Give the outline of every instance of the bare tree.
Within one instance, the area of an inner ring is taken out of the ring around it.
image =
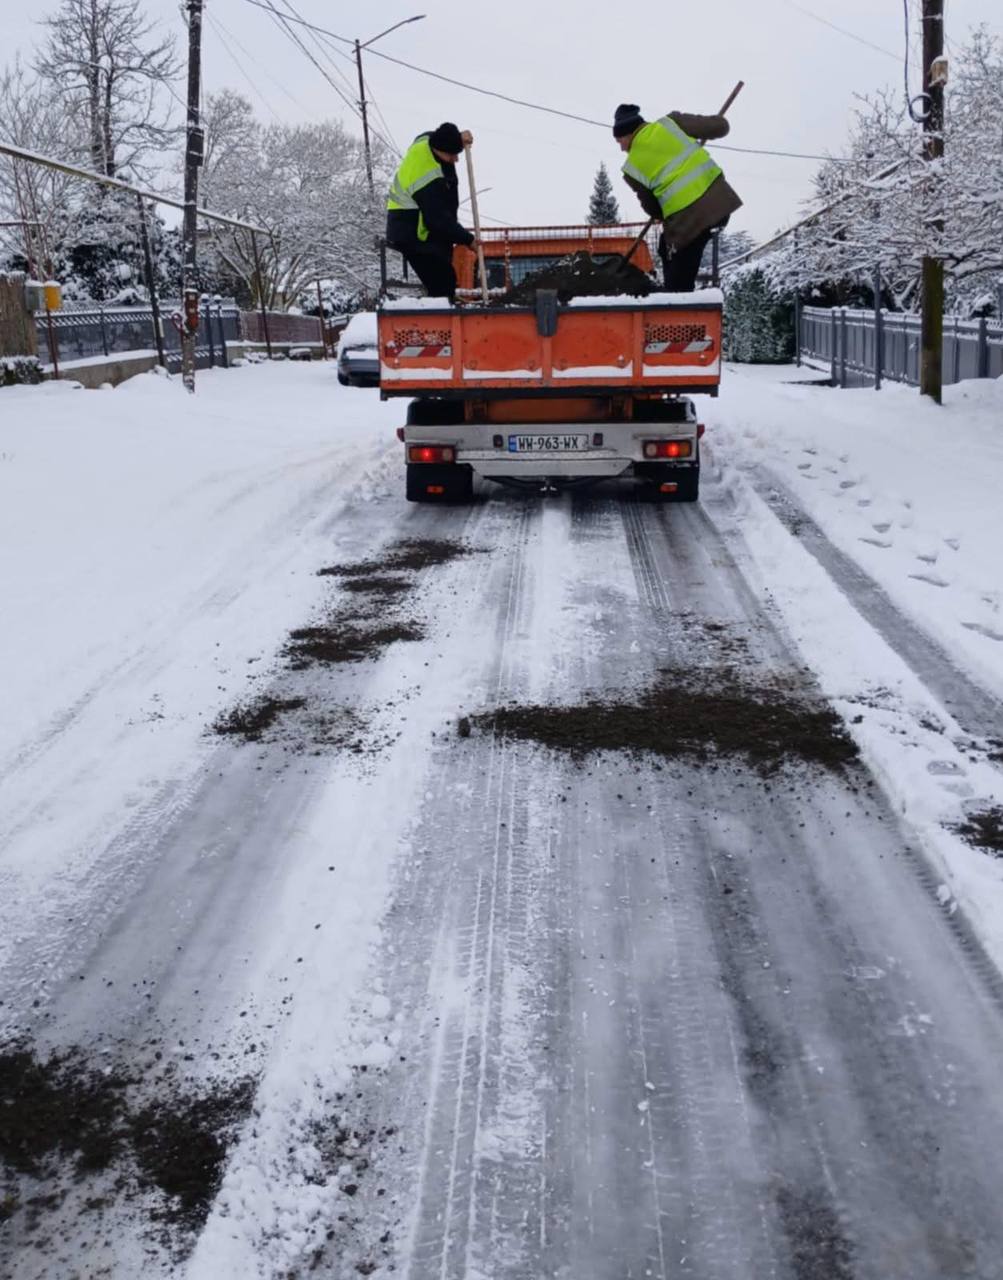
[[[173,36],[161,37],[133,0],[62,0],[57,13],[43,22],[49,33],[35,65],[38,72],[59,87],[69,106],[85,123],[91,167],[108,176],[140,171],[145,156],[168,145],[179,133],[171,123],[170,105],[164,103],[164,91],[180,71]]]
[[[843,158],[825,163],[815,176],[815,212],[767,255],[753,258],[748,270],[759,271],[777,288],[809,292],[815,288],[855,291],[869,288],[876,268],[880,271],[885,294],[896,308],[914,309],[921,289],[923,256],[928,254],[944,261],[951,304],[962,309],[993,290],[1003,265],[1003,40],[984,29],[976,29],[954,53],[946,101],[944,158],[937,162],[931,182],[931,165],[924,160],[922,130],[910,116],[900,90],[877,94],[861,102]]]
[[[251,104],[239,94],[226,90],[209,98],[206,106],[207,156],[202,187],[207,202],[219,210],[268,228],[269,237],[260,239],[260,276],[246,236],[215,226],[209,233],[223,269],[240,279],[254,300],[272,308],[295,305],[310,281],[320,278],[341,280],[352,289],[373,290],[379,274],[375,243],[383,222],[383,209],[373,210],[368,191],[362,145],[337,122],[325,121],[308,125],[261,125],[255,118]],[[391,159],[378,145],[372,154],[379,181],[390,181]]]
[[[50,248],[69,234],[79,202],[79,184],[70,177],[4,156],[0,160],[0,221],[15,222],[20,225],[0,230],[0,249],[12,256],[24,256],[33,270],[47,272],[51,271]],[[87,162],[86,139],[75,116],[67,113],[66,102],[49,82],[31,77],[18,59],[0,72],[0,135],[23,149],[75,163]]]

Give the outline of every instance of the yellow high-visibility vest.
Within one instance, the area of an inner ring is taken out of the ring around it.
[[[404,156],[392,182],[388,196],[387,210],[419,210],[418,238],[423,241],[428,239],[429,232],[414,195],[435,180],[443,176],[441,165],[434,155],[429,142],[429,135],[421,135],[414,142]]]
[[[686,208],[700,198],[723,172],[705,149],[681,129],[671,117],[667,116],[640,128],[634,137],[622,168],[624,174],[640,182],[659,199],[663,219]]]

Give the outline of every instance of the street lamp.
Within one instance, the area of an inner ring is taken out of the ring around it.
[[[355,39],[355,56],[357,67],[360,97],[360,104],[364,141],[364,149],[367,177],[371,200],[375,198],[367,110],[361,53],[362,49],[370,46],[381,38],[402,26],[423,19],[425,14],[413,16],[397,23],[364,42]]]

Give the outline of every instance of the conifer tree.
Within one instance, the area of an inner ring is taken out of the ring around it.
[[[586,220],[589,225],[598,226],[607,226],[620,222],[620,216],[617,201],[613,193],[612,185],[604,163],[600,163],[595,179],[593,190],[590,198],[588,215]]]

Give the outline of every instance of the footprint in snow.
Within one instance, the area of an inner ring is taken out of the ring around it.
[[[954,776],[963,775],[965,771],[954,761],[948,760],[932,760],[926,765],[927,772],[935,776]]]
[[[924,582],[940,588],[947,588],[950,584],[948,581],[934,574],[930,574],[921,573],[907,575],[912,579]]]
[[[859,498],[857,502],[858,507],[865,508],[872,506],[872,499],[868,498]]]
[[[872,527],[877,533],[882,534],[887,533],[891,527],[891,521],[881,521],[872,524]]]
[[[858,540],[867,544],[884,549],[890,549],[894,544],[889,540],[884,540],[880,538],[865,536],[861,536]]]
[[[809,470],[813,464],[809,462],[797,464],[800,471],[805,471]]]
[[[1003,642],[1003,633],[995,630],[980,623],[974,622],[963,622],[962,626],[967,629],[988,638],[999,642]]]
[[[960,551],[961,539],[954,537],[945,537],[943,540],[945,544],[951,549],[955,551]]]
[[[812,456],[817,456],[817,449],[810,447],[804,447],[802,451]]]
[[[840,482],[839,488],[846,490],[856,487],[859,481],[853,480],[844,480]]]
[[[934,551],[920,552],[916,554],[916,559],[926,564],[933,565],[937,563],[939,552]]]

